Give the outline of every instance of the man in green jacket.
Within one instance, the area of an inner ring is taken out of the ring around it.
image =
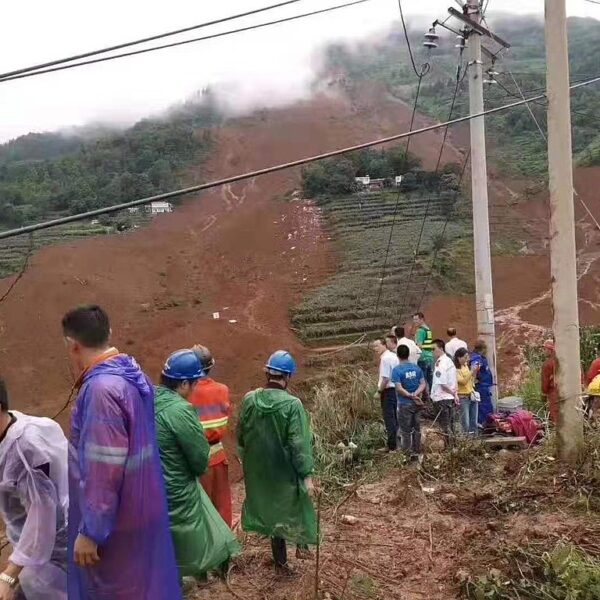
[[[435,362],[433,354],[434,345],[433,342],[433,335],[431,329],[426,323],[424,313],[418,312],[413,315],[413,322],[415,326],[415,342],[421,351],[421,353],[418,361],[418,365],[423,372],[426,381],[428,385],[428,395],[431,391],[433,376],[433,366]]]
[[[173,538],[180,578],[193,577],[199,580],[205,579],[207,572],[225,565],[240,549],[237,539],[223,520],[200,485],[199,478],[208,468],[209,445],[195,410],[187,400],[198,381],[204,376],[199,358],[193,350],[181,350],[168,357],[161,376],[161,384],[156,388],[155,403],[156,429],[162,469],[166,484],[171,533]]]
[[[238,448],[243,464],[246,494],[242,515],[242,526],[245,531],[253,531],[271,538],[273,555],[276,568],[279,572],[288,573],[286,540],[297,544],[300,558],[307,544],[317,544],[317,523],[311,496],[314,492],[312,477],[314,466],[312,450],[312,436],[307,414],[300,400],[287,391],[289,380],[296,370],[295,361],[289,353],[281,350],[272,355],[266,365],[266,387],[249,392],[243,400],[238,425]]]

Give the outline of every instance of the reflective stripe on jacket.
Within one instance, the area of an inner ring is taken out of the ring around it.
[[[190,402],[195,408],[204,429],[206,437],[210,445],[210,452],[209,467],[218,464],[227,460],[227,456],[223,446],[222,441],[227,431],[231,406],[228,387],[210,378],[205,378],[198,382],[190,398]]]

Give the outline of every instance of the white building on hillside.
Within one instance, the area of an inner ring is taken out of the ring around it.
[[[355,177],[355,182],[361,184],[365,187],[369,186],[371,180],[369,175],[365,176]]]
[[[171,203],[164,201],[156,201],[151,203],[147,209],[152,215],[167,213],[171,213],[173,210],[173,206]]]

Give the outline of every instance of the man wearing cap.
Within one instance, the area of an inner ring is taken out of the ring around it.
[[[208,471],[201,477],[201,484],[225,522],[232,527],[232,498],[229,480],[228,458],[222,441],[227,432],[231,406],[229,395],[229,388],[225,385],[212,379],[209,374],[215,365],[215,361],[211,352],[206,346],[197,345],[192,348],[199,358],[205,376],[198,381],[190,396],[190,402],[194,408],[202,425],[210,447]]]
[[[166,361],[155,395],[155,412],[157,436],[161,463],[166,485],[170,525],[180,578],[189,577],[203,580],[208,572],[228,563],[231,556],[239,553],[239,545],[236,538],[218,513],[199,483],[199,477],[205,473],[209,459],[209,446],[203,428],[189,399],[197,383],[204,375],[199,357],[194,350],[183,349],[174,353]]]
[[[243,463],[246,495],[242,515],[242,526],[245,531],[253,531],[270,538],[276,569],[279,573],[288,573],[286,540],[298,545],[297,556],[303,557],[305,545],[317,543],[317,527],[315,511],[311,499],[314,489],[312,478],[314,463],[311,443],[312,439],[308,416],[300,400],[290,394],[287,390],[290,379],[296,370],[296,364],[289,352],[281,350],[271,355],[265,367],[266,377],[266,386],[248,393],[243,399],[237,431],[239,453]]]

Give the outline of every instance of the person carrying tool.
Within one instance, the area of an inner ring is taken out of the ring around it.
[[[67,441],[59,425],[50,419],[29,416],[14,410],[9,410],[9,399],[5,383],[0,378],[0,515],[5,525],[6,537],[13,548],[0,579],[0,600],[11,600],[24,597],[28,600],[67,600],[67,520],[68,504]]]
[[[64,316],[62,324],[68,354],[78,375],[76,386],[79,390],[72,416],[69,446],[68,600],[133,600],[181,600],[182,596],[170,531],[165,490],[156,438],[153,387],[133,358],[118,352],[110,343],[111,331],[107,314],[97,305],[75,308]]]
[[[232,501],[227,454],[223,446],[223,439],[227,432],[231,406],[228,387],[216,381],[208,376],[215,365],[215,361],[209,349],[204,346],[197,345],[193,348],[200,360],[205,376],[198,380],[190,396],[190,402],[195,409],[205,432],[210,448],[209,462],[208,469],[200,479],[202,486],[221,516],[228,526],[232,527]]]
[[[173,538],[180,578],[191,577],[204,581],[208,572],[226,566],[231,557],[239,553],[240,548],[236,538],[220,516],[200,484],[198,478],[206,472],[209,460],[209,445],[202,426],[189,399],[197,383],[204,375],[201,362],[195,351],[184,349],[171,354],[163,368],[159,385],[156,389],[156,427],[161,463],[166,483],[171,533]]]
[[[314,463],[311,443],[312,437],[308,416],[300,400],[290,394],[287,390],[290,379],[296,371],[296,363],[289,352],[281,350],[271,355],[265,367],[266,377],[266,386],[250,392],[243,398],[237,431],[239,453],[243,463],[246,494],[242,515],[242,528],[246,531],[253,531],[270,538],[276,569],[281,574],[291,573],[287,561],[286,540],[297,544],[297,557],[306,557],[307,544],[317,544],[317,522],[311,496],[316,491],[312,478]]]

